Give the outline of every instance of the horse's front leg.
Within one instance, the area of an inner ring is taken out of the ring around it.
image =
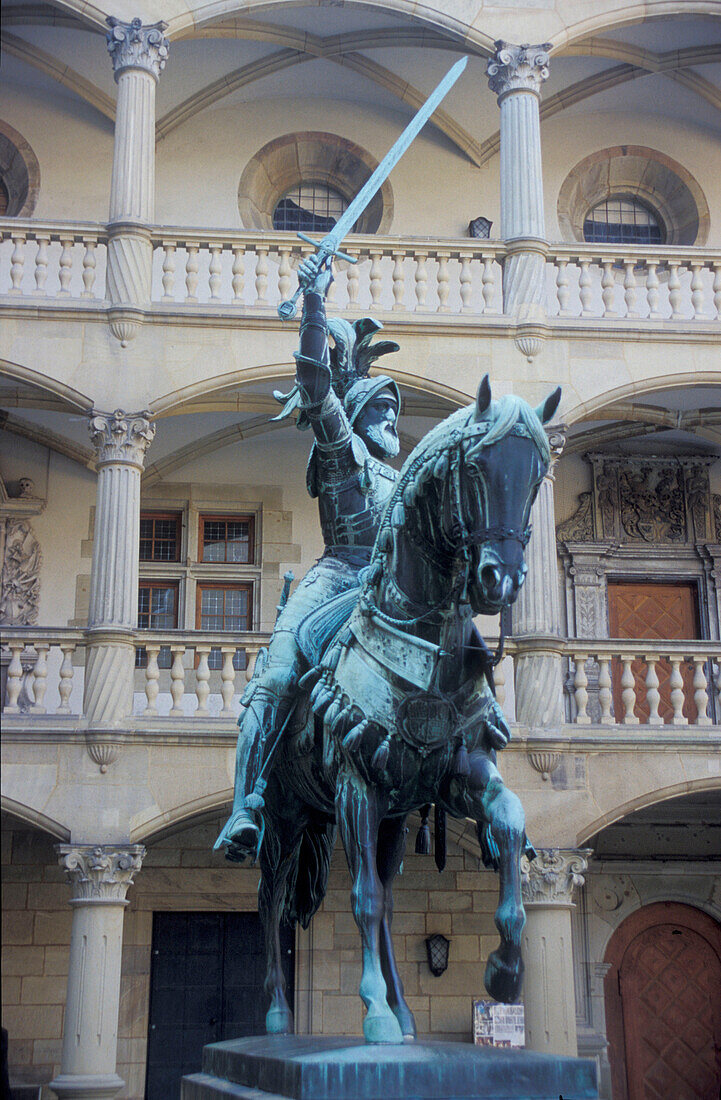
[[[266,1015],[266,1031],[270,1034],[292,1034],[294,1029],[293,1014],[285,994],[286,984],[281,962],[280,925],[283,913],[288,875],[297,860],[302,831],[302,823],[293,823],[289,820],[281,820],[269,813],[267,817],[267,825],[259,859],[261,876],[258,893],[258,909],[264,932],[266,952],[266,969],[265,990],[270,998],[270,1005]]]
[[[414,1017],[405,1000],[403,985],[397,967],[393,946],[391,929],[393,913],[393,881],[399,870],[404,855],[406,836],[405,817],[397,818],[388,818],[381,822],[379,829],[377,867],[384,894],[384,906],[381,927],[381,965],[387,988],[387,999],[400,1025],[404,1039],[414,1039],[417,1033]]]
[[[377,870],[377,851],[379,826],[388,804],[382,795],[367,788],[357,776],[340,776],[336,800],[336,814],[352,880],[351,903],[362,941],[362,974],[359,992],[367,1010],[363,1025],[365,1040],[370,1043],[401,1043],[403,1039],[401,1028],[388,1003],[386,983],[382,971],[380,953],[380,939],[384,910],[384,890]]]

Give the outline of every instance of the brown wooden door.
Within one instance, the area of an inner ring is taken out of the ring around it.
[[[660,903],[647,906],[633,914],[615,931],[605,958],[610,965],[605,982],[607,1027],[613,1084],[613,1100],[719,1100],[721,1081],[721,928],[712,918],[690,906],[673,903]]]
[[[663,640],[700,638],[697,593],[696,585],[687,583],[661,583],[611,582],[608,586],[609,616],[609,634],[613,638],[654,639]],[[670,696],[671,665],[665,657],[656,666],[660,695],[659,714],[665,722],[672,722],[673,712]],[[649,707],[646,701],[646,685],[647,664],[641,660],[634,660],[632,667],[636,684],[636,715],[644,722],[648,720]],[[692,684],[694,671],[692,662],[684,662],[681,667],[684,684],[685,703],[683,713],[693,723],[697,717]],[[614,658],[612,671],[614,712],[618,720],[624,713],[621,692],[622,664]]]

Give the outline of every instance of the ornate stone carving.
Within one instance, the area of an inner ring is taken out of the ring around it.
[[[528,756],[529,761],[532,767],[541,775],[543,780],[547,781],[552,773],[556,770],[560,763],[562,755],[560,752],[544,751],[529,751]]]
[[[157,80],[166,63],[169,51],[169,40],[162,33],[168,25],[162,21],[144,27],[141,19],[136,17],[128,24],[113,16],[108,16],[106,20],[110,28],[106,35],[107,46],[113,62],[115,79],[125,70],[132,68],[141,69],[148,72]]]
[[[40,547],[28,519],[5,518],[0,523],[4,528],[2,572],[0,582],[0,622],[7,625],[32,625],[37,621],[40,586],[39,574],[42,558]]]
[[[713,494],[712,499],[713,525],[713,536],[717,543],[721,543],[721,494]]]
[[[142,469],[146,452],[155,435],[155,425],[152,419],[152,414],[147,410],[136,413],[127,414],[117,408],[112,414],[94,411],[90,418],[89,427],[91,438],[98,454],[98,464],[121,463],[134,465]]]
[[[593,512],[593,492],[585,492],[580,494],[578,507],[571,517],[558,525],[556,531],[558,541],[575,541],[580,542],[593,541],[594,537]]]
[[[530,904],[571,905],[573,889],[584,884],[584,874],[588,866],[588,858],[592,853],[592,849],[568,849],[542,848],[537,850],[537,857],[532,862],[523,855],[521,863],[523,899],[526,905]]]
[[[494,44],[496,54],[487,62],[487,72],[490,90],[496,94],[499,98],[511,91],[526,91],[539,95],[542,83],[549,77],[549,51],[552,47],[551,43],[532,45],[527,44],[517,45],[498,39]]]
[[[70,905],[97,904],[127,904],[125,898],[128,887],[132,884],[134,875],[140,870],[146,849],[141,845],[129,845],[121,847],[113,845],[69,845],[61,844],[56,846],[60,865],[65,871],[73,890]]]

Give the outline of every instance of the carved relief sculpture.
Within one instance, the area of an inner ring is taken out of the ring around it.
[[[4,550],[0,588],[0,622],[7,625],[31,625],[37,622],[40,588],[40,578],[39,574],[42,557],[40,547],[29,521],[25,519],[7,518],[2,521],[4,528]]]

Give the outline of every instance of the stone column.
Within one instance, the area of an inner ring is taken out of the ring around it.
[[[94,412],[89,419],[90,434],[97,453],[98,477],[87,636],[84,712],[88,725],[88,744],[101,744],[103,731],[119,728],[132,711],[134,653],[134,631],[137,627],[140,485],[145,453],[156,432],[149,411],[131,414],[117,410],[112,413]],[[97,759],[103,771],[110,759]],[[100,751],[90,751],[94,759]]]
[[[150,300],[152,257],[150,226],[154,218],[155,172],[155,87],[168,56],[169,44],[163,33],[166,24],[161,22],[145,27],[137,17],[127,24],[112,16],[107,18],[110,29],[106,36],[118,89],[108,231],[107,295],[111,303],[110,328],[124,347],[132,337]]]
[[[501,114],[500,131],[501,235],[508,247],[503,269],[503,290],[504,312],[512,317],[519,326],[516,341],[518,347],[530,360],[538,351],[545,333],[546,319],[546,257],[548,249],[545,226],[541,156],[539,105],[541,85],[548,77],[550,43],[538,45],[515,45],[499,40],[495,42],[495,52],[487,66],[490,90],[497,95]]]
[[[576,1014],[571,929],[572,894],[574,887],[583,885],[590,849],[539,849],[535,860],[522,859],[522,889],[527,918],[522,940],[525,967],[524,994],[526,1037],[526,1049],[552,1054],[577,1056]]]
[[[552,465],[541,486],[532,510],[532,535],[526,551],[527,577],[512,610],[513,636],[518,646],[515,669],[516,715],[518,722],[532,729],[559,729],[564,722],[562,631],[556,547],[554,495],[555,464],[565,443],[563,435],[558,432],[551,435]]]
[[[58,845],[59,862],[66,872],[72,888],[71,904],[73,912],[61,1072],[50,1084],[57,1096],[66,1100],[105,1100],[116,1095],[125,1084],[116,1072],[117,1035],[119,1008],[123,921],[127,890],[140,866],[146,850],[140,845],[116,846]]]

